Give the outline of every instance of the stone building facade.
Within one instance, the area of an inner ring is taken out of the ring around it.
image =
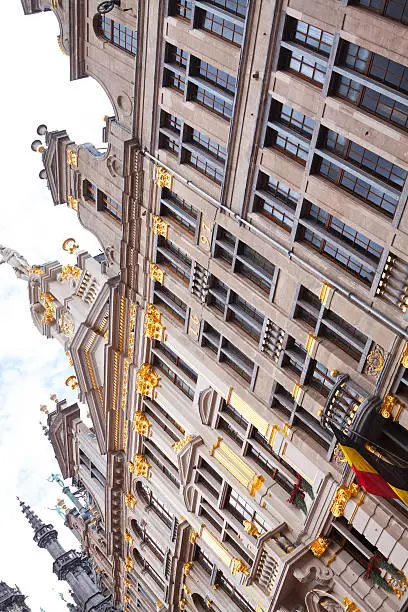
[[[26,14],[54,10],[61,27],[60,48],[70,55],[71,80],[91,76],[103,86],[115,111],[102,128],[108,151],[102,153],[89,144],[74,144],[65,132],[49,132],[41,125],[32,148],[40,151],[54,204],[70,206],[82,225],[97,237],[105,254],[101,263],[80,252],[74,276],[51,263],[29,279],[31,310],[41,333],[61,339],[72,360],[81,399],[88,403],[106,480],[100,502],[104,534],[100,561],[112,587],[115,602],[129,611],[221,610],[251,612],[310,610],[398,611],[407,600],[408,548],[407,508],[400,502],[369,495],[353,483],[353,472],[338,456],[331,424],[384,447],[399,465],[406,465],[408,414],[408,239],[407,182],[408,72],[407,3],[401,0],[314,0],[187,0],[98,2],[94,0],[21,0]],[[374,422],[384,426],[375,440],[367,433]],[[65,311],[71,335],[59,320]]]

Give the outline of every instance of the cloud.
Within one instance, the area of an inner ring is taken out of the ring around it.
[[[28,17],[24,17],[18,1],[2,6],[2,18],[9,26],[4,28],[0,40],[1,57],[14,59],[2,63],[2,95],[0,99],[1,116],[8,119],[1,124],[3,145],[0,149],[2,195],[0,203],[0,243],[18,249],[32,264],[59,259],[64,263],[73,263],[73,258],[61,250],[63,239],[73,235],[82,248],[87,248],[92,254],[100,252],[98,242],[81,227],[74,212],[64,207],[54,207],[44,181],[39,180],[38,174],[41,169],[41,156],[30,151],[30,143],[36,136],[36,125],[45,123],[52,129],[67,129],[71,137],[79,142],[93,142],[100,145],[103,115],[112,113],[106,94],[90,78],[69,84],[69,60],[59,52],[56,37],[58,31],[56,19],[51,13]],[[64,386],[64,379],[72,372],[59,342],[44,339],[33,326],[29,310],[26,283],[18,280],[8,266],[1,265],[0,273],[0,538],[2,553],[0,560],[0,580],[19,585],[33,611],[61,612],[67,609],[57,593],[63,591],[69,600],[67,587],[52,574],[52,561],[49,555],[34,544],[32,530],[19,510],[16,494],[25,499],[46,522],[53,522],[59,532],[61,542],[68,550],[76,545],[76,541],[57,514],[51,510],[62,491],[56,484],[47,482],[49,474],[59,471],[51,446],[41,431],[39,405],[48,402],[51,409],[50,392],[74,402],[77,396]]]

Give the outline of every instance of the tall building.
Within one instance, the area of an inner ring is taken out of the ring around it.
[[[8,586],[5,582],[1,581],[0,584],[0,612],[30,612],[30,608],[28,608],[25,602],[26,597],[23,595],[18,587],[13,588]]]
[[[105,465],[104,495],[99,499],[103,521],[102,554],[116,603],[128,611],[227,610],[233,612],[293,612],[297,610],[396,611],[406,604],[408,564],[407,509],[400,499],[375,496],[357,485],[354,473],[338,451],[332,426],[366,447],[370,457],[404,468],[408,460],[408,351],[407,336],[408,274],[407,150],[408,104],[408,8],[405,0],[249,0],[83,1],[21,0],[26,14],[54,10],[60,25],[59,45],[70,57],[70,79],[92,76],[105,89],[115,111],[102,128],[107,152],[73,142],[65,131],[49,132],[43,124],[32,147],[42,154],[47,182],[55,205],[68,205],[104,248],[103,262],[79,252],[77,265],[70,269],[54,264],[32,270],[28,281],[31,312],[41,334],[59,338],[72,359],[81,400],[88,402],[101,464]],[[82,464],[77,445],[72,444],[72,466]],[[87,476],[92,483],[92,458]],[[64,246],[75,251],[73,239]]]

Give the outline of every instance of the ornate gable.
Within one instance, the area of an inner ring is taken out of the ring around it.
[[[74,476],[74,455],[72,431],[73,421],[80,418],[80,410],[77,404],[67,406],[66,401],[64,400],[57,404],[57,410],[48,416],[49,436],[56,457],[60,468],[63,479]]]

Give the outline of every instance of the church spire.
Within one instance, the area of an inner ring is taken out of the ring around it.
[[[7,612],[30,612],[30,610],[27,606],[25,602],[25,597],[17,586],[14,588],[10,587],[4,582],[0,580],[0,610]]]
[[[27,519],[32,528],[35,533],[43,527],[45,526],[41,520],[34,512],[31,507],[17,497],[17,499],[19,502],[21,510],[24,515]]]

